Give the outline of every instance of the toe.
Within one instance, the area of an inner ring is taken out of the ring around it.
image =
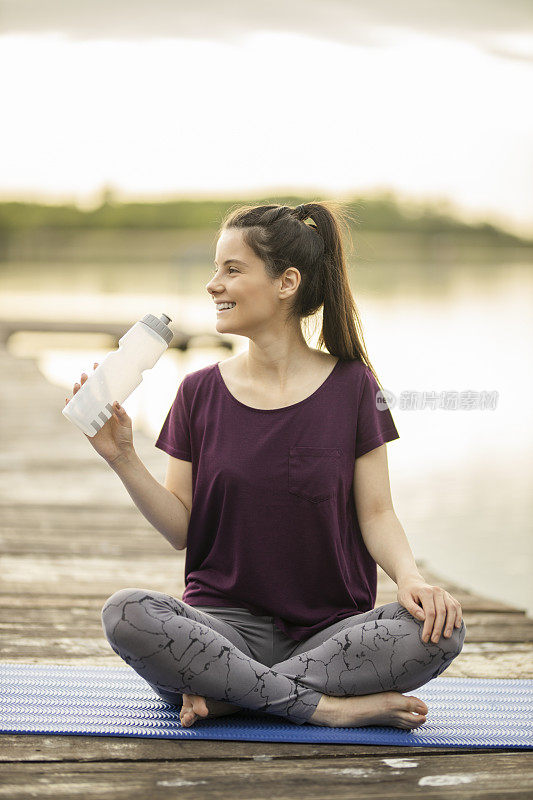
[[[408,702],[407,706],[407,710],[418,713],[423,715],[428,713],[428,708],[424,701],[414,696],[410,696],[406,698]]]
[[[206,703],[205,699],[202,697],[195,697],[192,704],[192,708],[195,713],[200,716],[206,716],[209,712]]]

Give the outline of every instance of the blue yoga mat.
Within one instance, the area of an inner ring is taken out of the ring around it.
[[[112,667],[0,663],[0,732],[10,733],[114,736],[312,743],[334,743],[440,747],[446,746],[488,748],[533,748],[533,680],[472,679],[439,677],[412,692],[427,703],[429,710],[426,724],[410,731],[392,727],[372,726],[361,728],[316,726],[311,724],[297,725],[271,714],[246,710],[224,717],[197,720],[192,727],[182,727],[179,718],[180,706],[162,700],[142,678],[129,667]]]

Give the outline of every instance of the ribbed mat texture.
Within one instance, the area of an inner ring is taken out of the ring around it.
[[[333,728],[309,724],[295,725],[278,716],[245,710],[226,717],[198,720],[190,727],[182,728],[179,718],[180,706],[170,704],[160,699],[146,682],[129,667],[112,667],[0,663],[0,732],[9,733],[115,736],[313,743],[341,743],[436,747],[533,748],[533,680],[439,677],[410,693],[426,701],[429,711],[426,723],[419,728],[409,731],[393,727]]]

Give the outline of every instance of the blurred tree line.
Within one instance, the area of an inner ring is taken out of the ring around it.
[[[116,202],[111,190],[104,190],[101,205],[88,211],[73,204],[53,205],[30,202],[0,202],[0,238],[5,244],[11,232],[44,230],[123,229],[152,230],[217,229],[228,210],[242,204],[267,204],[276,203],[293,206],[313,200],[292,196],[235,200],[183,200],[152,202]],[[526,240],[488,222],[469,223],[460,219],[445,201],[440,203],[408,203],[398,200],[393,193],[387,192],[379,196],[369,197],[356,197],[342,202],[342,208],[347,211],[351,225],[362,231],[409,232],[428,235],[439,234],[471,235],[509,245],[533,244],[533,240]]]

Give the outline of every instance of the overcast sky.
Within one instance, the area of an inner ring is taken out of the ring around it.
[[[388,188],[410,197],[446,197],[473,219],[487,214],[517,230],[533,232],[533,9],[532,0],[451,0],[444,2],[421,0],[285,0],[262,2],[155,0],[33,0],[0,0],[0,64],[3,80],[0,164],[0,194],[3,198],[73,200],[88,205],[97,201],[105,183],[125,197],[215,196],[291,192],[342,196]]]

